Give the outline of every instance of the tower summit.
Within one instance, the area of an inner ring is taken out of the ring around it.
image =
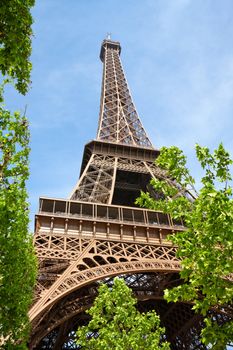
[[[119,56],[121,52],[121,49],[120,42],[112,41],[110,37],[110,35],[109,33],[107,39],[104,40],[101,46],[100,55],[100,59],[104,64],[105,54],[107,50],[107,49],[114,50],[118,51]]]
[[[180,263],[176,256],[176,248],[166,238],[168,234],[179,232],[185,229],[182,223],[173,221],[171,217],[164,213],[135,207],[135,200],[140,194],[140,190],[148,191],[156,198],[160,195],[153,192],[149,184],[151,177],[160,178],[166,176],[153,162],[160,152],[154,149],[141,123],[131,97],[120,59],[121,47],[119,42],[112,41],[108,38],[102,42],[100,57],[103,63],[103,74],[99,121],[96,139],[85,145],[79,180],[75,186],[69,199],[61,199],[40,197],[39,210],[35,220],[34,244],[39,263],[39,274],[32,307],[29,313],[32,326],[30,349],[79,349],[74,341],[75,330],[89,320],[85,312],[92,304],[98,290],[98,286],[101,280],[111,286],[113,277],[119,275],[123,277],[131,288],[138,300],[138,308],[143,311],[154,309],[160,315],[162,326],[166,327],[166,336],[173,350],[188,349],[205,349],[199,338],[202,321],[202,317],[194,313],[191,305],[183,303],[169,304],[163,300],[164,289],[180,284],[179,274]]]

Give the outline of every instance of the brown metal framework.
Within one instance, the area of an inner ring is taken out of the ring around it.
[[[152,148],[152,145],[140,121],[131,97],[120,59],[121,48],[119,43],[108,40],[105,40],[102,45],[101,50],[100,57],[104,65],[103,72],[101,103],[99,122],[97,137],[98,140],[105,140],[110,142],[128,144]]]
[[[80,178],[68,200],[48,198],[40,198],[39,214],[36,216],[34,242],[39,262],[39,272],[34,301],[29,314],[32,324],[32,331],[29,349],[79,349],[73,340],[76,328],[89,320],[84,311],[90,307],[97,292],[99,281],[111,284],[114,276],[122,276],[133,290],[138,300],[138,308],[143,311],[154,309],[160,314],[162,324],[166,327],[166,337],[171,343],[171,349],[206,349],[199,341],[199,335],[202,324],[202,316],[194,314],[190,305],[182,303],[168,304],[163,300],[163,290],[182,283],[179,278],[180,264],[176,256],[176,248],[165,238],[169,235],[185,229],[182,222],[174,222],[169,215],[159,212],[136,208],[134,203],[141,190],[149,191],[155,198],[159,197],[148,184],[151,177],[164,178],[165,174],[153,163],[159,152],[153,148],[140,121],[132,100],[120,60],[120,43],[109,40],[103,40],[100,57],[104,64],[100,114],[97,138],[85,146]]]

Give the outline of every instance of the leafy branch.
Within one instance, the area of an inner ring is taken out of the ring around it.
[[[0,326],[0,345],[7,349],[26,349],[25,342],[28,336],[29,330],[28,309],[32,301],[33,289],[35,282],[37,266],[36,259],[32,243],[32,238],[28,230],[28,226],[29,220],[26,184],[29,174],[28,166],[29,146],[29,133],[27,120],[17,112],[12,115],[9,111],[0,106]]]
[[[99,294],[96,298],[93,305],[87,312],[91,317],[90,323],[78,329],[76,343],[84,349],[100,350],[108,349],[131,350],[170,350],[168,342],[162,340],[164,333],[164,328],[160,327],[159,318],[154,311],[140,314],[136,307],[137,300],[132,296],[132,292],[122,279],[115,278],[111,290],[106,284],[102,284],[99,288]]]
[[[192,302],[194,311],[202,314],[206,325],[202,332],[202,341],[207,345],[212,343],[212,349],[224,349],[229,342],[233,340],[233,325],[231,320],[231,306],[233,298],[233,286],[231,278],[233,269],[233,206],[230,168],[232,161],[229,154],[221,143],[213,153],[206,147],[196,146],[196,154],[204,173],[201,181],[202,187],[198,194],[195,188],[195,182],[186,165],[186,158],[178,147],[163,148],[155,164],[166,172],[167,179],[152,179],[151,184],[156,192],[161,194],[159,199],[155,199],[148,193],[142,193],[136,202],[141,206],[162,211],[169,214],[175,219],[182,219],[185,223],[187,230],[168,237],[178,247],[177,255],[181,260],[182,269],[180,275],[185,283],[165,292],[165,299],[175,302],[179,301]],[[228,315],[224,324],[219,321],[210,310],[217,309]],[[196,195],[191,197],[186,194],[192,189]],[[171,178],[176,185],[171,184]]]
[[[33,20],[30,11],[31,8],[34,4],[34,0],[26,0],[22,1],[14,0],[1,0],[0,13],[0,69],[5,83],[13,81],[18,92],[24,95],[27,93],[30,83],[30,77],[32,66],[31,62],[29,60],[31,53],[32,24]],[[3,99],[2,95],[3,91],[0,92],[0,100]]]

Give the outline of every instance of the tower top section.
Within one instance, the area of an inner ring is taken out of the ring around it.
[[[108,38],[104,40],[101,46],[100,58],[103,63],[103,73],[102,88],[99,121],[97,136],[97,141],[106,141],[112,143],[123,144],[154,149],[143,127],[138,115],[131,96],[120,58],[121,49],[120,42],[112,41],[109,36]]]
[[[116,50],[120,56],[121,51],[121,47],[119,42],[113,41],[110,39],[108,38],[104,40],[101,46],[100,54],[100,58],[102,62],[104,62],[105,54],[105,52],[108,50],[106,49]]]

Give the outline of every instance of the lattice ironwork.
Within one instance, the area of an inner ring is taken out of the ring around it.
[[[97,139],[112,142],[135,145],[142,147],[153,147],[141,123],[131,97],[120,59],[120,54],[121,48],[119,43],[108,40],[105,40],[102,45],[100,57],[104,64],[103,73],[102,89],[100,114],[98,131],[97,135]]]
[[[40,275],[38,281],[38,287],[36,291],[36,301],[30,312],[30,317],[33,319],[54,303],[64,295],[71,292],[77,288],[81,288],[84,285],[115,275],[146,271],[179,271],[180,265],[178,260],[175,255],[175,247],[165,243],[164,245],[153,243],[153,239],[145,244],[134,242],[124,242],[122,239],[116,240],[110,238],[102,240],[96,238],[96,232],[92,234],[92,239],[87,239],[81,238],[82,232],[72,237],[69,232],[57,234],[49,233],[43,234],[43,217],[41,218],[39,231],[35,236],[35,246],[38,247],[38,256],[41,260]],[[57,251],[59,251],[59,260],[57,257]],[[67,238],[70,245],[67,247]],[[68,259],[69,263],[64,262]]]
[[[185,230],[183,223],[175,221],[167,214],[135,207],[135,200],[142,190],[150,192],[155,198],[159,198],[159,193],[154,193],[148,184],[151,177],[165,178],[166,174],[153,163],[160,152],[153,148],[140,122],[132,100],[120,60],[120,44],[106,39],[102,44],[100,57],[104,64],[101,103],[97,140],[92,141],[85,146],[80,178],[69,199],[41,198],[38,215],[36,216],[34,242],[39,262],[39,274],[33,304],[29,313],[32,324],[32,330],[29,349],[79,349],[74,340],[76,328],[89,321],[85,310],[91,306],[98,290],[98,286],[101,281],[111,286],[114,276],[121,276],[132,289],[138,300],[138,309],[144,311],[155,309],[160,316],[162,325],[166,328],[166,337],[171,343],[171,349],[206,349],[200,342],[200,330],[202,326],[202,317],[193,313],[191,305],[182,303],[168,304],[163,299],[164,288],[170,288],[181,283],[179,276],[180,263],[176,256],[176,248],[167,239],[167,235]],[[226,315],[219,317],[219,322],[225,323]]]
[[[147,183],[151,177],[156,177],[160,178],[165,176],[162,170],[155,166],[154,161],[155,154],[152,154],[153,158],[148,161],[140,159],[140,153],[137,158],[132,156],[130,147],[125,148],[125,153],[129,154],[128,158],[124,157],[112,156],[105,153],[92,154],[71,196],[72,199],[84,201],[105,203],[108,204],[114,203],[114,192],[117,187],[125,185],[126,189],[129,189],[131,185],[132,190],[139,192],[144,184],[145,187],[145,180],[142,184],[142,174],[147,174]],[[131,173],[138,174],[137,178],[131,178],[131,182],[127,179],[125,172],[120,178],[120,171]]]
[[[140,311],[147,311],[151,309],[155,309],[157,313],[161,315],[161,322],[167,329],[166,337],[171,340],[172,336],[176,335],[175,343],[184,343],[184,335],[180,331],[182,323],[182,319],[179,314],[184,314],[187,322],[194,328],[199,327],[200,321],[196,316],[191,309],[191,305],[175,304],[168,304],[162,300],[164,288],[169,288],[179,283],[179,277],[177,273],[159,272],[155,273],[147,273],[139,274],[121,275],[133,291],[138,300],[138,306]],[[83,312],[90,307],[97,293],[98,287],[98,281],[73,292],[62,299],[45,313],[42,326],[35,328],[36,332],[34,335],[34,347],[39,349],[43,348],[48,349],[53,341],[60,344],[65,344],[68,338],[73,343],[73,337],[72,330],[76,328],[74,324],[80,325],[88,321],[88,316]],[[106,278],[105,281],[108,285],[112,285],[112,278]],[[48,330],[50,330],[50,337],[47,337]],[[43,339],[39,343],[38,339]],[[63,337],[61,342],[61,336]]]

